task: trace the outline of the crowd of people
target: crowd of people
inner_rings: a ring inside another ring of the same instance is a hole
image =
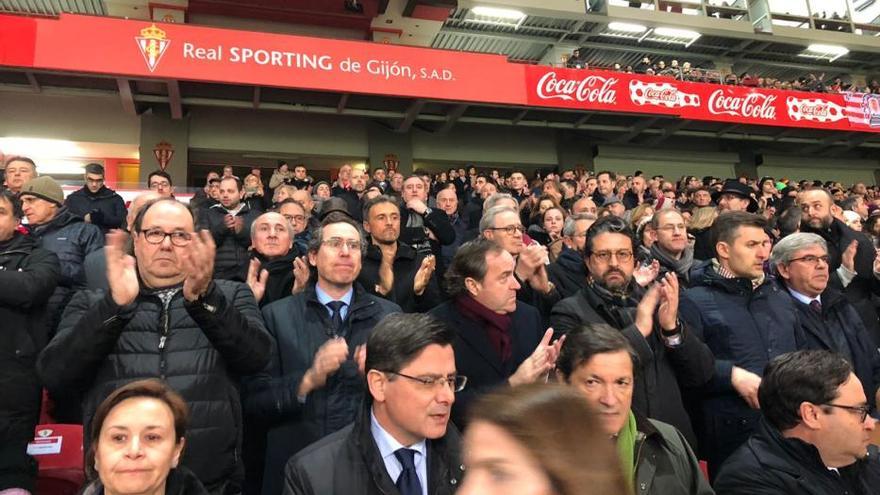
[[[634,66],[617,63],[610,67],[595,66],[591,64],[586,51],[579,48],[572,51],[565,64],[567,68],[608,70],[625,73],[667,77],[681,81],[735,85],[757,88],[825,93],[867,93],[880,94],[880,81],[873,79],[861,87],[847,78],[838,76],[831,78],[823,74],[809,73],[794,79],[786,80],[763,76],[749,72],[724,74],[710,66],[694,66],[690,61],[679,62],[676,58],[667,63],[663,60],[653,61],[647,56]]]
[[[86,166],[83,187],[67,197],[53,178],[38,174],[34,160],[17,156],[6,159],[0,202],[0,319],[7,335],[0,358],[0,494],[35,494],[36,462],[26,452],[42,409],[57,422],[83,424],[88,482],[84,493],[265,494],[675,494],[869,494],[880,485],[880,459],[873,440],[880,382],[880,256],[880,190],[875,186],[771,178],[666,177],[573,169],[541,173],[461,167],[435,173],[341,167],[334,182],[315,180],[304,165],[280,163],[265,182],[259,167],[239,179],[231,166],[212,173],[187,205],[175,198],[172,177],[162,170],[149,173],[148,188],[128,205],[106,185],[101,164]]]

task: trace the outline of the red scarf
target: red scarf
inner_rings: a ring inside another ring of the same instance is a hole
[[[500,357],[502,364],[507,362],[511,359],[512,355],[511,339],[509,331],[511,323],[511,318],[509,314],[499,314],[489,309],[474,299],[469,295],[465,294],[456,298],[455,302],[457,307],[465,317],[483,323],[489,341]]]

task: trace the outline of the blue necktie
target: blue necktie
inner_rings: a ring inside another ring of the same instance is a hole
[[[393,453],[402,466],[403,470],[397,480],[396,485],[401,495],[422,495],[422,490],[416,469],[414,463],[414,456],[416,451],[412,449],[402,448]]]
[[[339,335],[342,325],[343,320],[341,314],[341,310],[346,304],[342,301],[330,301],[325,305],[330,308],[332,312],[331,317],[331,322],[332,330],[331,337],[336,337]]]

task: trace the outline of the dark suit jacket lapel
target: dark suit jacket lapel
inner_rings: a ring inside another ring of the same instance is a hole
[[[463,342],[479,354],[502,376],[506,376],[504,367],[497,352],[493,349],[484,329],[481,323],[465,318],[455,307],[454,309],[456,324],[454,328]]]

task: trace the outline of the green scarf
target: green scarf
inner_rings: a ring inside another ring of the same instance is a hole
[[[634,414],[630,411],[627,422],[617,436],[617,446],[624,475],[630,488],[632,488],[634,483],[635,469],[635,449],[638,432]]]

